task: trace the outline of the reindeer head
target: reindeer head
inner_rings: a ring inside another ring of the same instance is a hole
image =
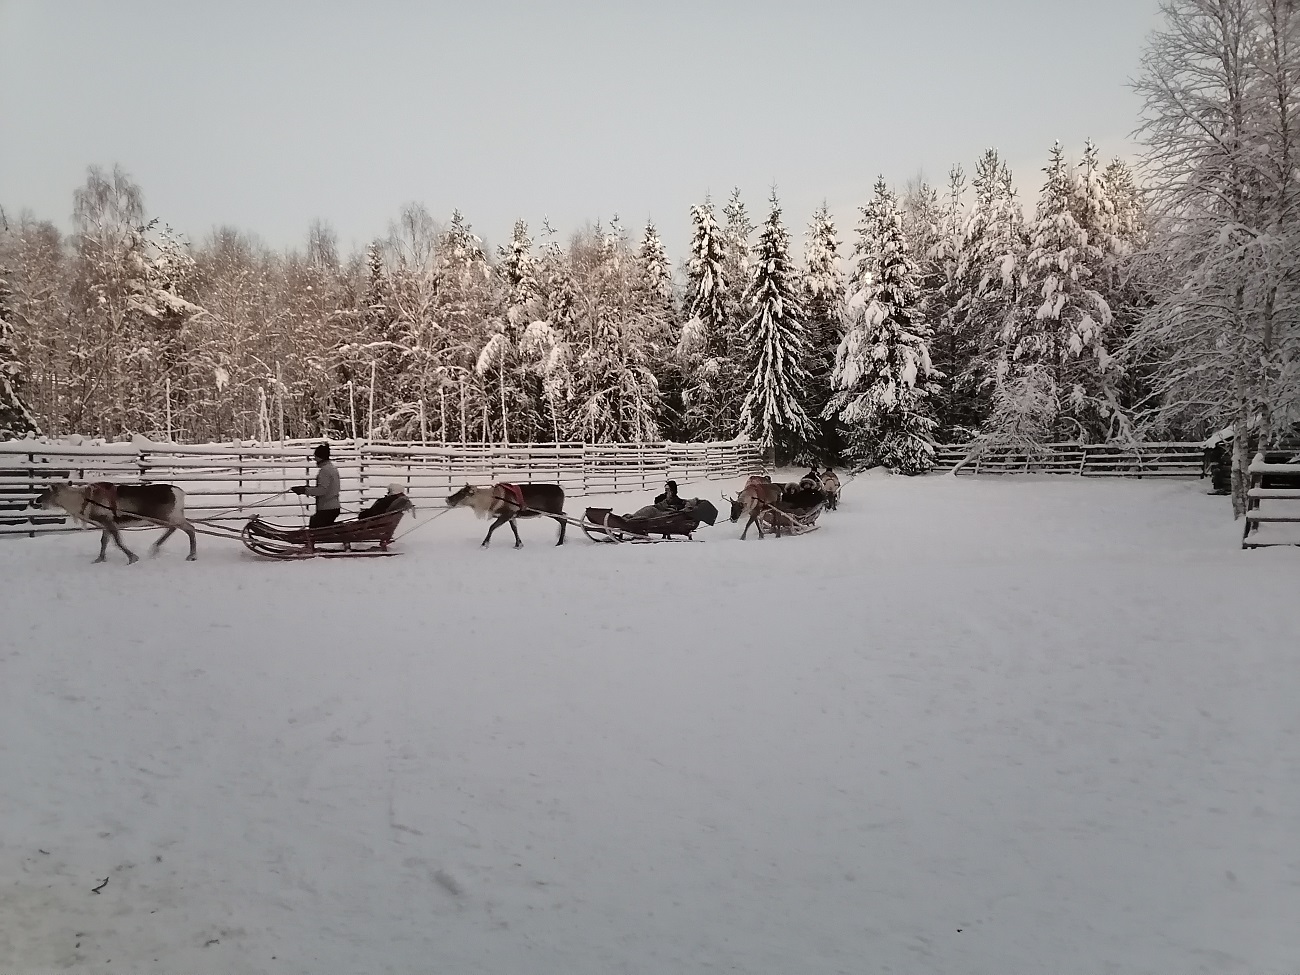
[[[445,499],[447,507],[458,507],[472,502],[476,489],[468,483]]]
[[[730,504],[730,511],[729,520],[734,523],[738,521],[745,508],[745,504],[741,497],[731,497],[724,494],[720,496],[724,501]]]
[[[29,505],[42,509],[51,509],[61,507],[60,500],[72,486],[67,482],[51,482]]]

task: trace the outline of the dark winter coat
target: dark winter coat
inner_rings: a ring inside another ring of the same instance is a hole
[[[361,519],[370,518],[396,510],[404,510],[412,505],[404,493],[393,493],[382,497],[366,508],[361,511],[357,518]]]
[[[674,491],[666,491],[656,497],[654,505],[661,510],[681,510],[686,506],[686,502],[679,497]]]

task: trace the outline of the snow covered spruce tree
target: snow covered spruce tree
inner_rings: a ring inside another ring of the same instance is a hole
[[[1045,414],[1035,405],[1034,415],[1050,420],[1042,435],[1053,440],[1077,439],[1086,443],[1106,438],[1114,408],[1108,385],[1117,366],[1106,345],[1112,316],[1104,297],[1093,288],[1094,269],[1101,266],[1103,250],[1091,240],[1074,214],[1079,201],[1059,142],[1053,147],[1030,236],[1031,250],[1025,259],[1019,300],[1010,310],[997,337],[993,378],[1005,407],[997,412],[1001,419],[1017,400],[1037,405],[1044,397],[1052,406]],[[989,442],[997,443],[1002,430],[994,425],[989,432]],[[1104,220],[1100,212],[1090,219]],[[1020,431],[1022,422],[1011,425]]]
[[[21,394],[26,371],[18,356],[16,341],[14,291],[10,284],[11,270],[0,263],[0,440],[16,439],[39,431],[36,420],[27,406]],[[1,263],[4,256],[0,253]]]
[[[751,439],[774,453],[776,462],[781,465],[808,453],[817,433],[803,405],[810,377],[804,363],[808,350],[797,278],[789,256],[789,236],[782,223],[780,206],[773,189],[769,213],[753,256],[752,274],[743,304],[750,315],[742,330],[748,379],[746,395],[741,408],[742,430]]]
[[[726,292],[728,311],[728,336],[731,343],[733,357],[739,357],[739,347],[737,343],[742,325],[750,317],[745,306],[744,296],[752,276],[751,242],[755,229],[737,186],[733,191],[723,211],[726,222],[722,231],[724,256],[723,277],[729,286]]]
[[[498,434],[502,442],[533,441],[543,436],[542,384],[524,347],[524,334],[538,314],[538,290],[535,259],[532,254],[532,242],[526,223],[521,220],[515,222],[510,243],[498,249],[498,263],[495,269],[497,289],[494,311],[475,365],[475,373],[497,388],[500,425]]]
[[[660,393],[653,367],[665,350],[654,341],[653,332],[662,320],[658,315],[647,315],[638,298],[636,284],[639,269],[616,218],[606,232],[598,227],[576,239],[571,251],[578,296],[574,334],[569,342],[573,359],[570,426],[573,435],[588,442],[641,442],[659,439]]]
[[[655,306],[670,321],[676,314],[672,282],[672,269],[656,227],[652,221],[647,221],[637,259],[640,273],[640,287],[644,292],[646,304]]]
[[[974,437],[987,414],[986,405],[980,394],[977,365],[981,342],[981,331],[976,310],[981,274],[971,256],[973,236],[968,236],[968,228],[984,226],[969,219],[965,211],[966,177],[960,165],[950,169],[948,190],[943,200],[930,255],[933,276],[933,288],[927,304],[927,321],[932,323],[931,355],[935,367],[946,377],[934,399],[939,438],[948,443],[965,443]]]
[[[998,337],[1019,296],[1026,243],[1022,214],[1009,171],[995,149],[987,149],[977,162],[973,181],[974,203],[968,213],[964,208],[965,175],[958,166],[950,174],[947,197],[942,205],[933,253],[935,288],[928,301],[933,308],[934,335],[931,346],[937,368],[946,378],[936,406],[943,437],[957,443],[971,441],[984,426],[992,409],[992,381],[1000,347]]]
[[[812,218],[805,236],[804,269],[801,281],[801,293],[809,352],[807,357],[809,378],[804,400],[817,431],[813,454],[827,462],[838,459],[844,450],[834,420],[824,416],[831,392],[831,383],[837,349],[844,335],[845,321],[845,283],[839,260],[839,240],[827,206],[824,201]]]
[[[678,352],[685,374],[680,428],[682,435],[696,440],[727,439],[736,435],[739,416],[737,369],[731,358],[730,314],[731,304],[724,269],[726,254],[723,236],[715,220],[712,204],[706,199],[705,203],[691,208],[693,231],[686,271],[686,286],[683,316],[685,320],[678,342]]]
[[[930,401],[938,376],[932,365],[927,344],[929,333],[917,310],[916,266],[908,255],[899,206],[882,178],[877,181],[873,201],[863,208],[855,254],[858,260],[850,283],[847,332],[837,352],[832,398],[825,412],[843,424],[851,458],[860,464],[884,466],[906,474],[922,473],[932,467],[934,422]]]
[[[33,415],[33,425],[49,436],[66,431],[63,426],[73,395],[84,395],[84,387],[73,384],[81,381],[76,360],[71,356],[72,344],[69,336],[75,324],[68,313],[68,261],[61,234],[54,225],[25,216],[0,235],[0,263],[8,269],[3,281],[8,293],[4,301],[4,319],[13,329],[7,333],[16,350],[13,358],[0,351],[0,362],[21,363],[18,380],[25,388],[19,394],[20,400]]]
[[[1165,25],[1148,42],[1138,89],[1146,100],[1142,136],[1147,148],[1145,163],[1162,265],[1154,305],[1136,331],[1129,352],[1156,364],[1154,426],[1189,427],[1203,434],[1231,422],[1234,434],[1232,483],[1235,513],[1244,513],[1252,434],[1263,444],[1289,432],[1300,417],[1300,195],[1300,168],[1297,163],[1297,103],[1300,99],[1300,7],[1288,0],[1171,0],[1164,4]]]

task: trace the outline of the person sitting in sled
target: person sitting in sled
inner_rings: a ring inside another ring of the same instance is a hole
[[[293,493],[316,498],[315,512],[310,518],[308,528],[316,528],[332,525],[340,515],[340,473],[330,458],[330,447],[326,442],[315,447],[314,456],[319,469],[315,485],[299,485],[292,488]]]
[[[358,519],[366,519],[397,510],[403,510],[413,507],[400,484],[389,484],[388,493],[360,512]]]
[[[676,482],[669,479],[665,485],[665,491],[655,498],[654,507],[662,511],[683,510],[686,506],[686,502],[679,497]]]

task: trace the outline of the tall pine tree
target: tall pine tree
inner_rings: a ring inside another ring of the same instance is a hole
[[[848,329],[838,351],[833,381],[834,392],[826,414],[837,417],[846,429],[851,458],[859,463],[884,466],[907,474],[922,473],[933,465],[935,422],[930,401],[937,375],[932,365],[927,343],[930,333],[919,314],[915,264],[908,255],[899,206],[882,178],[877,181],[873,201],[863,208],[856,251],[858,260],[850,287]]]
[[[797,279],[789,254],[789,236],[782,223],[780,206],[773,189],[769,213],[755,250],[753,272],[743,305],[751,314],[743,329],[749,387],[741,408],[743,431],[753,440],[774,452],[778,463],[786,463],[807,450],[816,435],[803,403],[810,376],[803,364],[808,351]]]
[[[736,368],[731,358],[729,283],[725,276],[726,251],[724,238],[716,222],[712,204],[706,199],[705,203],[692,208],[693,235],[687,268],[684,316],[686,320],[679,339],[678,352],[686,375],[682,398],[682,433],[693,439],[726,439],[735,435],[738,421],[738,403],[734,394],[737,384]]]
[[[18,356],[15,339],[13,290],[9,282],[10,270],[0,264],[0,441],[19,438],[38,431],[37,422],[21,396],[24,370]]]
[[[1103,296],[1093,287],[1094,269],[1101,265],[1104,250],[1092,242],[1076,216],[1080,203],[1059,142],[1053,148],[1030,236],[1031,251],[1027,255],[1022,279],[1028,286],[1005,320],[1000,335],[1000,357],[996,365],[996,383],[1017,386],[1027,407],[1040,416],[1050,415],[1050,426],[1042,432],[1055,440],[1078,439],[1086,442],[1106,437],[1113,408],[1106,386],[1116,365],[1106,346],[1112,314]],[[1104,219],[1104,201],[1096,203],[1098,220]],[[1040,402],[1052,404],[1047,414],[1041,413]]]
[[[845,285],[839,259],[839,240],[827,206],[824,202],[813,216],[805,236],[802,295],[809,350],[808,359],[809,385],[805,400],[809,413],[817,427],[816,453],[827,462],[840,457],[843,450],[836,423],[823,415],[829,400],[836,353],[845,329]]]

